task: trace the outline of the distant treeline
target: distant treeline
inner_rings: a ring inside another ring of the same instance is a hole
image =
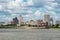
[[[16,28],[18,26],[15,24],[9,24],[5,25],[0,25],[0,28]]]

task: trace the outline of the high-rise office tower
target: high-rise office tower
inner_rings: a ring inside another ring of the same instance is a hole
[[[23,23],[23,18],[20,14],[20,16],[18,16],[18,18],[19,24],[18,22],[17,26],[21,26]]]
[[[14,19],[13,17],[13,22],[14,24],[18,24],[18,20],[16,16]]]
[[[45,14],[44,17],[44,18],[45,23],[49,23],[47,24],[50,25],[50,15],[49,14]]]

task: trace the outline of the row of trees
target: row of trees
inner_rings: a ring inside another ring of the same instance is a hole
[[[60,25],[58,24],[50,26],[53,28],[60,28]]]
[[[6,25],[0,25],[0,28],[14,28],[18,26],[15,24],[8,24]],[[29,24],[26,26],[30,27],[44,27],[46,26],[36,25],[31,25]],[[55,24],[57,25],[51,25],[48,27],[53,28],[60,28],[59,24]],[[21,27],[24,26],[26,25],[24,25],[22,23]]]
[[[5,25],[0,25],[0,28],[14,28],[18,25],[14,24],[9,24]]]
[[[44,27],[41,25],[34,25],[26,24],[24,25],[20,25],[23,26],[34,27]]]
[[[60,28],[59,24],[54,24],[56,25],[50,25],[47,27],[54,28]],[[26,26],[31,27],[45,27],[47,26],[35,25],[31,25],[29,24]],[[22,25],[20,26],[24,26],[26,25]]]

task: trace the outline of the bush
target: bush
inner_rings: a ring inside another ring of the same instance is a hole
[[[19,26],[26,26],[23,24],[21,25]]]
[[[0,28],[16,28],[17,27],[16,24],[9,24],[5,25],[0,25]]]
[[[59,24],[56,24],[56,28],[59,28]]]
[[[4,25],[7,26],[18,26],[15,24],[6,24],[8,25]]]
[[[33,26],[29,24],[28,26],[30,27]]]
[[[59,28],[59,24],[57,24],[55,25],[50,26],[53,28]]]

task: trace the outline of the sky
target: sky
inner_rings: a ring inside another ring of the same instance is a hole
[[[43,18],[44,14],[48,14],[55,20],[60,20],[60,0],[0,0],[0,23],[1,21],[6,22],[10,21],[15,17],[19,17],[17,16],[22,15],[24,19],[24,21],[32,20],[43,19],[44,17]]]

